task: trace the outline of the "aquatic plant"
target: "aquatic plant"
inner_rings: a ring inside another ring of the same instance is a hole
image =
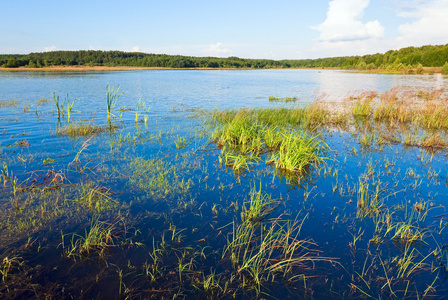
[[[145,117],[145,125],[147,121],[147,114],[149,111],[151,107],[146,108],[146,103],[140,99],[139,98],[137,105],[137,109],[135,113],[135,123],[137,123],[140,115],[143,113],[144,113]]]
[[[0,273],[2,277],[2,282],[5,283],[8,279],[8,277],[14,269],[18,269],[23,268],[25,262],[21,261],[21,257],[13,257],[9,258],[8,256],[4,257],[0,265]]]
[[[106,127],[89,123],[76,123],[69,126],[59,128],[56,130],[56,134],[61,135],[67,135],[73,138],[94,135],[105,132],[110,131],[117,129],[118,128],[114,126],[110,127]]]
[[[288,221],[274,220],[265,223],[261,226],[255,226],[249,218],[245,221],[239,224],[233,223],[233,232],[223,253],[223,258],[229,259],[236,274],[231,277],[230,284],[238,280],[240,287],[247,290],[254,291],[257,296],[265,295],[269,295],[265,290],[265,284],[277,278],[282,278],[287,282],[291,283],[301,281],[305,284],[307,276],[303,273],[308,269],[308,264],[314,264],[318,261],[329,261],[330,259],[318,256],[316,251],[311,248],[316,245],[312,242],[307,240],[302,240],[298,238],[303,221],[301,222],[296,221],[292,222]]]
[[[287,97],[281,98],[277,96],[270,95],[268,98],[269,101],[272,102],[283,102],[287,103],[290,102],[294,102],[298,100],[298,98],[296,97]]]
[[[316,136],[311,136],[303,132],[296,132],[292,131],[289,133],[284,133],[282,141],[278,152],[277,152],[272,155],[270,160],[273,161],[276,168],[292,172],[303,173],[309,169],[312,166],[316,167],[325,162],[326,159],[325,154],[328,148],[326,144]]]
[[[19,102],[20,101],[13,99],[15,100],[0,100],[0,107],[17,107]]]
[[[381,214],[383,211],[384,204],[383,203],[383,199],[380,198],[380,190],[381,182],[376,182],[374,186],[375,188],[374,192],[369,192],[370,184],[362,181],[360,179],[358,184],[357,191],[357,218],[362,218],[368,216],[373,216]]]
[[[59,120],[63,111],[63,105],[61,102],[60,104],[59,95],[56,95],[54,91],[52,94],[53,100],[55,103],[57,110],[58,116],[58,118]]]
[[[84,236],[77,234],[62,234],[62,243],[60,244],[67,257],[77,260],[77,258],[88,258],[94,254],[103,259],[109,249],[120,246],[118,244],[120,237],[126,236],[126,227],[122,218],[110,223],[105,222],[98,219],[92,219],[89,229],[86,229]],[[70,241],[70,245],[65,246],[65,240],[68,235],[71,235]],[[122,225],[119,228],[118,225]]]
[[[176,146],[176,150],[178,150],[186,147],[189,143],[189,141],[183,137],[179,137],[179,135],[177,135],[177,140],[175,141],[174,142]]]
[[[256,160],[256,158],[255,157],[251,155],[249,156],[241,154],[237,154],[231,151],[223,150],[221,156],[219,157],[220,163],[223,159],[224,161],[226,166],[230,166],[233,170],[237,172],[241,172],[249,170],[250,166],[254,164]]]
[[[80,193],[73,201],[88,209],[93,212],[99,213],[105,211],[110,210],[114,208],[118,205],[117,201],[111,198],[111,194],[109,189],[105,187],[96,185],[91,182],[85,184],[81,183]]]
[[[241,222],[249,222],[254,225],[259,225],[263,221],[280,205],[281,201],[279,200],[273,200],[270,195],[266,193],[262,193],[261,184],[258,192],[255,187],[255,186],[251,189],[250,194],[250,201],[244,203],[242,207],[241,218]]]
[[[69,125],[71,121],[71,113],[74,103],[75,105],[76,99],[75,99],[71,102],[70,103],[68,96],[68,92],[66,97],[67,109],[67,118]]]
[[[116,104],[119,97],[124,94],[124,92],[120,93],[119,92],[120,87],[114,89],[114,87],[110,87],[108,83],[106,89],[107,89],[106,94],[106,100],[107,116],[108,120],[110,120],[111,114]]]
[[[164,199],[171,195],[180,194],[178,195],[186,194],[189,190],[192,184],[192,180],[185,180],[178,175],[174,166],[169,163],[159,159],[146,159],[139,157],[137,157],[129,163],[128,168],[130,172],[130,177],[129,182],[132,186],[136,187],[148,195],[151,199],[156,201]]]

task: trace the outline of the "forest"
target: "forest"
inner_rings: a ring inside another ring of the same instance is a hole
[[[361,56],[352,56],[309,59],[287,60],[253,59],[234,57],[221,58],[215,57],[200,57],[159,54],[151,54],[139,52],[108,51],[90,50],[66,51],[57,51],[23,54],[0,54],[0,66],[7,68],[29,67],[34,68],[53,66],[75,66],[79,65],[92,66],[104,66],[155,67],[180,69],[189,68],[252,68],[256,69],[283,68],[332,68],[364,70],[373,70],[377,69],[399,71],[415,69],[417,73],[423,72],[423,67],[443,67],[442,73],[448,73],[448,44],[444,45],[427,45],[419,47],[408,47],[397,50],[389,50],[383,54],[379,53]]]

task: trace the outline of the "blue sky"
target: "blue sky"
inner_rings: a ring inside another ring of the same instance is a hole
[[[0,54],[39,52],[57,50],[115,50],[202,56],[236,56],[246,58],[295,59],[370,54],[410,46],[419,46],[427,44],[448,44],[448,0],[334,0],[330,1],[280,0],[274,1],[256,0],[227,0],[223,1],[183,0],[131,0],[125,1],[81,0],[77,1],[29,0],[1,0],[0,5]]]

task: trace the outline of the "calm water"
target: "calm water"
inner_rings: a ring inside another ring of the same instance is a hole
[[[154,113],[164,113],[177,105],[184,105],[188,107],[212,109],[263,106],[270,105],[265,99],[270,95],[277,95],[281,97],[297,97],[306,101],[312,101],[315,97],[326,93],[331,101],[341,101],[356,91],[374,90],[382,92],[397,86],[410,87],[418,89],[447,87],[448,77],[440,75],[391,75],[352,73],[339,71],[319,70],[219,70],[213,71],[187,70],[177,71],[136,71],[85,73],[29,72],[0,72],[0,99],[19,99],[33,102],[40,98],[50,98],[53,91],[61,95],[69,94],[71,98],[79,99],[78,107],[82,107],[84,111],[103,109],[106,84],[121,86],[121,90],[127,92],[120,100],[119,106],[132,106],[139,98],[151,103]]]
[[[46,290],[56,298],[124,298],[129,295],[138,298],[171,298],[181,290],[179,297],[207,298],[193,286],[213,269],[221,280],[221,285],[228,281],[231,264],[222,252],[232,231],[231,221],[239,220],[241,211],[231,208],[243,205],[252,189],[261,189],[275,199],[283,199],[282,204],[271,216],[283,219],[304,219],[300,237],[316,243],[315,250],[321,251],[319,255],[334,259],[332,263],[319,263],[303,270],[311,279],[309,287],[295,287],[266,283],[266,293],[282,298],[354,298],[364,295],[361,290],[375,298],[393,296],[393,290],[402,297],[421,298],[430,284],[438,288],[435,297],[442,297],[447,288],[445,271],[428,272],[431,265],[446,265],[442,253],[431,252],[447,243],[445,206],[448,170],[444,151],[432,156],[421,149],[392,144],[373,150],[362,149],[356,137],[346,132],[331,132],[323,135],[331,150],[326,169],[312,174],[306,184],[298,186],[288,181],[261,160],[249,173],[237,174],[219,164],[220,152],[210,140],[210,128],[203,124],[202,110],[251,107],[283,106],[268,101],[268,96],[295,97],[306,103],[318,98],[341,103],[345,98],[358,92],[372,90],[383,92],[398,86],[424,90],[447,87],[448,77],[440,75],[382,75],[323,70],[237,70],[193,71],[139,71],[76,73],[30,72],[0,72],[0,100],[18,100],[17,107],[0,107],[0,158],[16,178],[20,188],[37,187],[59,172],[65,177],[61,191],[25,192],[13,196],[9,182],[0,190],[0,206],[6,217],[2,218],[0,257],[19,257],[27,266],[15,268],[11,276],[23,292],[10,292],[6,286],[0,286],[0,292],[11,298],[41,297]],[[378,229],[371,219],[356,219],[357,190],[361,181],[369,182],[371,191],[380,184],[380,195],[387,207],[395,207],[394,220],[408,220],[415,203],[427,203],[427,220],[411,222],[424,228],[425,242],[414,246],[412,254],[384,235],[384,242],[377,245],[372,241]],[[95,218],[112,223],[119,217],[125,219],[134,232],[133,243],[112,251],[106,262],[74,260],[62,255],[61,232],[68,235],[63,242],[69,244],[71,232],[82,236]],[[119,129],[94,136],[84,144],[89,137],[72,138],[56,134],[56,130],[67,125],[66,116],[59,123],[53,101],[37,105],[38,99],[50,99],[53,91],[63,100],[68,92],[70,100],[76,99],[71,122],[107,125],[105,98],[107,83],[125,92],[118,100],[112,122]],[[103,193],[124,207],[118,211],[96,213],[70,204],[70,209],[53,204],[90,198],[83,193],[91,184],[96,188],[96,194],[89,194],[92,199]],[[171,244],[163,257],[163,273],[154,283],[143,275],[145,262],[152,263],[151,249],[163,241],[162,237]],[[421,264],[413,278],[397,278],[395,257],[415,256],[412,266]],[[138,124],[134,123],[136,105],[140,99],[150,106],[147,125],[140,116]],[[146,169],[131,163],[139,159],[154,160],[165,165],[152,165]],[[195,261],[179,280],[179,258],[184,263]],[[251,298],[255,295],[250,291],[236,293],[236,298]],[[394,287],[385,288],[385,277],[395,277]],[[403,292],[409,281],[414,290],[408,294]],[[176,147],[182,137],[188,141],[185,147]],[[23,230],[14,231],[14,222],[20,223]],[[36,295],[30,292],[32,284],[38,284]],[[193,254],[204,250],[208,259]],[[25,140],[30,144],[19,148],[18,143]],[[47,210],[62,210],[59,214],[48,213]],[[118,108],[131,109],[120,114]],[[33,273],[35,281],[26,279]],[[79,167],[73,163],[79,157]],[[141,187],[153,183],[153,187]]]

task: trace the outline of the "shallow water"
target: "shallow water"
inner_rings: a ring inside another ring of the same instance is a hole
[[[236,70],[196,71],[135,71],[82,73],[24,72],[0,73],[0,100],[18,99],[17,107],[0,107],[0,157],[7,167],[9,176],[16,179],[19,190],[15,195],[10,182],[4,181],[0,196],[2,209],[0,257],[17,257],[23,264],[14,263],[0,291],[6,297],[41,297],[45,291],[56,298],[162,298],[184,297],[207,298],[222,297],[253,298],[255,291],[250,288],[230,286],[228,293],[210,294],[197,287],[199,281],[213,272],[220,279],[221,290],[232,272],[232,265],[223,250],[232,234],[232,222],[239,223],[243,204],[249,200],[249,192],[254,189],[268,193],[272,199],[283,199],[269,218],[285,221],[303,220],[299,238],[316,243],[310,247],[327,260],[292,270],[309,276],[307,283],[281,284],[282,280],[264,283],[263,297],[292,298],[355,298],[367,294],[375,297],[421,298],[424,294],[440,298],[447,288],[445,271],[434,268],[443,261],[440,253],[433,252],[447,243],[445,201],[447,190],[446,152],[431,154],[420,148],[389,144],[381,147],[363,148],[353,136],[347,132],[330,131],[322,135],[331,150],[325,168],[315,171],[298,187],[261,160],[241,175],[218,163],[221,152],[210,139],[211,125],[204,123],[204,110],[232,108],[281,106],[286,104],[268,102],[268,96],[297,97],[303,102],[310,102],[317,98],[340,102],[355,92],[373,90],[383,92],[397,86],[419,89],[432,89],[446,86],[448,77],[439,75],[393,75],[365,74],[323,70]],[[361,180],[369,185],[371,192],[380,185],[380,196],[386,208],[394,208],[393,218],[396,223],[409,221],[425,233],[425,240],[412,245],[415,271],[397,280],[398,258],[407,254],[402,245],[383,232],[379,244],[372,243],[376,230],[373,218],[356,218],[357,189]],[[56,130],[67,125],[66,113],[59,121],[53,101],[38,105],[37,100],[50,97],[53,91],[63,100],[68,92],[70,101],[75,99],[71,123],[88,123],[107,126],[105,98],[107,83],[125,92],[118,100],[111,123],[119,128],[93,136],[73,137],[56,134]],[[69,257],[66,250],[97,220],[115,224],[120,233],[106,252],[106,260],[83,255]],[[153,261],[150,251],[160,247],[164,238],[167,243],[161,265],[165,269],[154,282],[147,278],[144,265]],[[144,122],[144,112],[134,124],[136,106],[140,98],[151,107]],[[85,202],[108,199],[112,208],[89,206]],[[413,207],[416,203],[427,204],[425,220]],[[179,267],[189,263],[188,269],[180,276]],[[18,146],[19,141],[27,141],[29,145]],[[150,162],[146,168],[138,159]],[[188,143],[179,147],[182,137]],[[425,291],[431,285],[436,291]],[[119,108],[132,109],[120,113]]]

